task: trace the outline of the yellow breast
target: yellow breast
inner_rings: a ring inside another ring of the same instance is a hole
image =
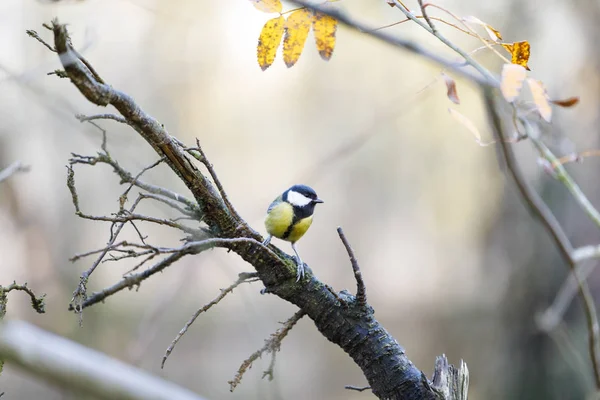
[[[265,222],[265,227],[268,233],[273,236],[293,243],[300,239],[306,232],[312,223],[313,217],[311,216],[302,219],[298,221],[290,228],[294,218],[294,211],[292,206],[288,203],[284,202],[280,202],[280,203],[272,207],[266,217]]]
[[[289,241],[293,243],[300,239],[306,232],[312,223],[313,218],[314,217],[310,216],[305,218],[298,221],[293,227],[289,235],[285,240]]]
[[[272,207],[268,213],[265,220],[265,227],[268,233],[273,236],[282,239],[284,235],[287,231],[293,220],[294,213],[293,208],[289,203],[281,202],[280,203]]]

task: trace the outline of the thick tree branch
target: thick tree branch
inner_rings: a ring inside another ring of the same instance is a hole
[[[302,282],[296,283],[296,265],[292,258],[274,246],[264,247],[261,243],[263,238],[232,210],[227,207],[223,198],[208,179],[192,163],[185,148],[177,140],[170,136],[164,126],[143,111],[130,96],[113,88],[102,81],[87,62],[83,60],[71,46],[66,27],[55,20],[53,26],[55,45],[64,68],[71,81],[86,98],[93,103],[102,106],[113,105],[130,126],[150,144],[160,157],[182,180],[193,194],[204,221],[216,238],[208,240],[223,240],[224,246],[235,252],[255,268],[267,291],[296,305],[313,320],[317,328],[324,336],[347,352],[363,371],[375,395],[383,399],[396,400],[417,400],[439,399],[443,397],[420,370],[413,365],[395,339],[375,320],[372,308],[347,292],[336,294],[309,271]],[[172,254],[143,272],[129,275],[116,284],[83,300],[80,307],[89,306],[124,288],[134,286],[151,275],[165,268],[187,254],[195,254],[203,249],[196,247],[188,247],[180,252]],[[482,79],[455,66],[450,67],[482,84],[487,84]],[[411,44],[404,44],[407,48],[421,49]],[[445,61],[432,55],[434,60]]]

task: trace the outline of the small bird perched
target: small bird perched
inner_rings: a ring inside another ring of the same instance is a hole
[[[263,243],[266,247],[273,236],[277,238],[291,242],[292,248],[296,256],[297,268],[297,282],[304,276],[304,264],[301,259],[296,248],[295,244],[306,232],[312,223],[315,205],[323,202],[312,188],[304,185],[294,185],[285,191],[271,203],[267,211],[267,215],[265,219],[265,227],[269,235]]]

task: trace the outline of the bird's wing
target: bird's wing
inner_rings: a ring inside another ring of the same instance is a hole
[[[282,201],[282,197],[281,195],[275,199],[269,206],[267,210],[267,214],[270,213],[273,208]]]

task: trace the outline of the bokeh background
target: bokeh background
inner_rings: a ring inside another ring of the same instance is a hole
[[[25,29],[35,29],[50,42],[51,34],[40,26],[56,16],[69,25],[75,45],[109,84],[132,95],[144,109],[166,125],[171,134],[190,145],[198,137],[239,212],[259,231],[267,204],[285,188],[300,181],[315,188],[325,204],[318,208],[312,229],[299,244],[301,253],[318,277],[338,290],[356,288],[350,265],[335,229],[342,225],[357,254],[377,318],[396,337],[419,368],[431,375],[436,354],[447,354],[451,362],[467,361],[471,371],[471,399],[584,399],[593,389],[581,304],[576,300],[568,309],[561,329],[570,332],[570,345],[540,331],[535,316],[550,306],[568,272],[542,227],[531,217],[503,172],[494,146],[482,147],[446,110],[452,106],[473,121],[487,143],[492,140],[478,93],[469,83],[457,80],[461,106],[450,104],[439,76],[440,68],[414,55],[344,28],[339,29],[336,49],[330,62],[320,60],[311,34],[299,63],[288,70],[279,56],[265,73],[256,64],[256,42],[262,26],[270,17],[244,0],[199,1],[101,0],[62,1],[2,0],[0,4],[0,168],[18,160],[32,167],[29,173],[15,175],[0,186],[0,284],[27,281],[34,291],[47,294],[47,314],[37,316],[22,293],[11,293],[7,318],[25,320],[147,370],[213,399],[369,399],[373,394],[348,392],[343,385],[366,385],[360,370],[345,353],[322,337],[309,319],[303,319],[285,340],[278,356],[274,382],[260,379],[270,359],[258,360],[233,394],[228,385],[243,360],[263,345],[263,340],[296,311],[294,307],[273,296],[260,296],[260,284],[245,285],[197,320],[161,370],[160,361],[167,346],[195,310],[212,299],[249,267],[235,255],[217,249],[182,261],[142,284],[138,291],[124,291],[85,311],[83,328],[67,307],[82,271],[90,266],[92,259],[69,263],[70,256],[105,245],[110,226],[77,218],[65,183],[67,163],[71,152],[93,156],[99,149],[102,134],[94,126],[79,123],[73,115],[106,112],[88,103],[69,82],[45,74],[60,67],[57,57],[25,34]],[[545,82],[552,98],[580,95],[582,103],[574,109],[556,111],[553,125],[546,128],[546,140],[559,155],[598,147],[600,1],[589,0],[567,2],[502,0],[491,2],[442,0],[436,2],[460,16],[475,15],[501,31],[506,41],[531,41],[530,75]],[[514,144],[522,169],[551,206],[576,246],[600,242],[598,231],[560,185],[542,171],[528,142]],[[118,197],[124,189],[108,166],[78,167],[75,172],[83,211],[104,216],[118,210]],[[102,121],[112,155],[134,174],[157,159],[155,154],[133,130],[112,121]],[[80,398],[7,365],[0,379],[0,388],[8,399],[47,399]],[[345,0],[333,4],[375,27],[403,19],[401,13],[382,1]],[[568,167],[595,204],[600,203],[599,160],[593,158]],[[89,282],[91,292],[117,281],[132,263],[102,263]],[[388,29],[451,58],[455,56],[417,26],[405,24]],[[146,181],[188,194],[171,171],[163,166],[146,173]],[[180,233],[140,223],[151,244],[177,245]],[[465,49],[477,49],[478,41],[444,26],[446,35]],[[148,203],[141,210],[160,217],[177,216],[164,206]],[[497,73],[501,63],[492,55],[480,51],[476,58]],[[588,279],[594,293],[599,294],[600,275],[592,270]],[[288,243],[274,242],[291,253]]]

